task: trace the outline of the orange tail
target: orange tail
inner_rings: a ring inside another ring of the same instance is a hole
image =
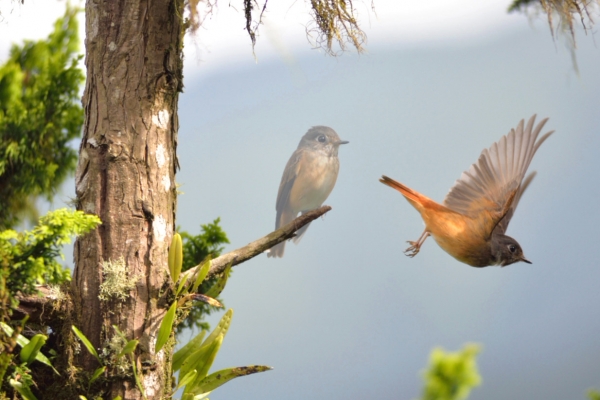
[[[396,181],[384,175],[383,175],[380,182],[386,185],[399,191],[409,202],[414,207],[420,212],[426,208],[436,208],[441,206],[436,202],[423,195]]]

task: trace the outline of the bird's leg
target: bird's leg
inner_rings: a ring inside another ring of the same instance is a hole
[[[417,241],[407,241],[411,246],[404,251],[405,255],[406,255],[412,258],[418,254],[420,250],[420,248],[424,242],[430,234],[427,230],[424,230],[424,231]]]

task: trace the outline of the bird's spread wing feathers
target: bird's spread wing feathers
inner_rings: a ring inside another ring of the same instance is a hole
[[[537,173],[534,171],[529,174],[522,183],[511,204],[504,217],[496,224],[495,231],[502,234],[505,234],[509,223],[518,205],[520,199],[527,188]]]
[[[547,133],[536,141],[539,134],[548,119],[541,120],[534,130],[535,115],[530,118],[526,126],[522,119],[516,129],[511,129],[511,131],[488,149],[483,150],[477,162],[461,175],[449,192],[444,200],[444,205],[453,210],[467,216],[475,216],[482,212],[488,212],[492,217],[491,225],[492,229],[498,224],[499,229],[505,230],[524,190],[531,180],[532,176],[522,185],[523,179],[535,153],[540,146],[553,131]]]

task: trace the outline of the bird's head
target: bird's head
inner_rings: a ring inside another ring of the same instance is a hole
[[[495,264],[503,267],[521,261],[531,264],[531,262],[525,258],[522,248],[516,240],[508,236],[499,234],[492,237],[492,255],[495,261]]]
[[[299,148],[304,147],[323,152],[330,156],[337,156],[339,146],[350,142],[341,140],[336,132],[331,128],[324,126],[315,126],[310,129],[302,138],[299,145]]]

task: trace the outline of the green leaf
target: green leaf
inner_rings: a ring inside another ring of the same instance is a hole
[[[45,343],[47,339],[46,335],[41,334],[37,334],[31,338],[28,344],[23,347],[20,352],[20,358],[23,363],[29,364],[35,360],[41,348]]]
[[[179,283],[176,293],[176,296],[180,296],[179,295],[184,287],[188,285],[188,279],[190,274],[190,270],[187,271],[186,271],[182,274],[182,278]]]
[[[127,342],[120,354],[119,353],[118,358],[123,357],[121,356],[126,355],[132,353],[136,348],[139,342],[139,340],[135,340],[135,339]]]
[[[192,390],[195,393],[200,394],[210,392],[229,381],[235,378],[265,371],[272,370],[272,367],[255,365],[255,366],[238,367],[225,369],[215,372],[201,380]]]
[[[174,353],[173,357],[172,368],[174,372],[180,369],[182,364],[189,355],[196,351],[201,347],[203,339],[207,331],[202,331],[197,335],[189,342],[179,350]]]
[[[204,294],[210,297],[215,298],[222,292],[225,287],[227,281],[229,276],[230,271],[232,267],[232,264],[229,264],[220,276],[213,286],[210,287]]]
[[[186,385],[190,382],[195,378],[197,374],[197,371],[198,370],[194,369],[190,371],[183,377],[180,376],[178,384],[174,391],[178,390],[182,387]]]
[[[106,368],[106,366],[102,366],[102,367],[97,368],[90,379],[89,384],[91,384],[96,380],[105,372]]]
[[[15,380],[16,379],[10,379],[9,384],[26,400],[37,400],[37,399],[33,394],[29,386],[23,382]]]
[[[229,328],[233,314],[233,309],[229,309],[223,316],[217,326],[204,342],[200,348],[188,356],[183,362],[180,369],[180,376],[186,376],[191,370],[196,369],[197,373],[196,377],[192,383],[187,385],[184,393],[188,393],[189,391],[206,377],[211,366],[225,336]]]
[[[145,394],[144,388],[142,385],[141,381],[137,372],[136,362],[133,354],[130,353],[130,358],[132,370],[136,384],[144,399],[144,400],[148,400]]]
[[[188,384],[184,390],[184,393],[191,393],[200,394],[194,392],[193,388],[206,377],[211,366],[214,361],[223,341],[223,337],[221,334],[213,341],[203,346],[196,352],[189,357],[183,365],[180,373],[186,376],[192,369],[196,369],[197,373],[195,378],[192,382]]]
[[[211,333],[205,341],[203,345],[205,345],[216,339],[219,335],[225,336],[229,328],[233,314],[233,309],[229,309],[223,316],[217,326]]]
[[[95,348],[85,335],[77,328],[73,325],[72,330],[84,345],[90,354],[93,355],[102,365],[102,363]]]
[[[210,269],[212,262],[210,254],[200,265],[200,269],[197,276],[193,286],[191,292],[196,292],[196,291],[201,283],[203,282],[207,275]],[[215,296],[209,296],[212,297],[217,297]]]
[[[155,346],[155,353],[161,350],[168,340],[172,332],[173,323],[175,318],[177,306],[177,301],[174,301],[164,317],[159,330],[157,340]]]
[[[60,375],[58,371],[53,367],[49,359],[42,353],[38,352],[36,356],[36,360],[52,368],[54,372],[58,375]],[[10,326],[3,322],[0,322],[0,326],[8,336],[12,337],[14,330]],[[23,348],[29,343],[29,339],[19,334],[17,337],[17,344]]]
[[[179,278],[181,272],[183,261],[183,254],[182,241],[181,237],[179,233],[175,233],[173,236],[169,251],[168,257],[169,269],[173,282],[177,282]]]

